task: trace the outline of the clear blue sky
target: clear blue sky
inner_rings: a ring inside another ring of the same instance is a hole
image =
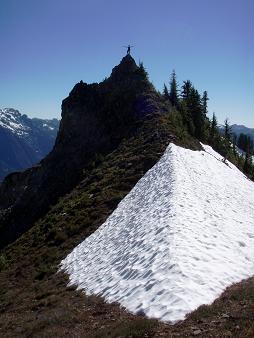
[[[152,81],[157,89],[161,90],[164,82],[168,82],[171,71],[175,69],[179,83],[189,78],[200,91],[207,90],[210,98],[208,111],[217,113],[220,123],[228,116],[231,123],[241,123],[254,128],[254,22],[253,18],[254,8],[254,0],[135,0],[42,0],[0,0],[0,107],[13,107],[30,116],[45,117],[60,117],[62,99],[66,97],[76,82],[82,80],[86,82],[97,82],[110,75],[112,67],[119,63],[125,52],[122,46],[130,43],[135,45],[132,55],[138,61],[143,61]]]

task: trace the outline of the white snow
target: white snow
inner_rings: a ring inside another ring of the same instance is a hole
[[[97,294],[105,297],[107,302],[118,302],[133,313],[144,312],[147,316],[173,322],[184,319],[185,315],[203,304],[208,304],[218,297],[226,287],[247,277],[254,275],[254,183],[246,178],[234,165],[222,163],[222,157],[209,146],[204,146],[205,151],[193,151],[170,144],[159,162],[145,175],[122,201],[101,227],[72,251],[61,263],[61,268],[68,272],[71,284],[75,284],[88,294]]]
[[[45,123],[43,123],[43,127],[46,128],[48,128],[50,130],[54,130],[54,128]]]
[[[22,124],[21,120],[22,116],[19,112],[20,111],[10,108],[3,108],[5,109],[0,109],[0,127],[7,129],[13,133],[19,136],[23,136],[28,134],[30,128],[29,127]]]

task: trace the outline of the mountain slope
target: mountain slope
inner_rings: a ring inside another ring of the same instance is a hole
[[[73,290],[66,291],[67,280],[63,274],[57,274],[61,260],[79,243],[98,228],[115,208],[120,201],[131,189],[147,170],[151,168],[162,155],[169,141],[199,149],[199,143],[186,135],[184,139],[182,134],[178,136],[174,125],[167,115],[158,115],[146,121],[140,126],[136,135],[127,140],[123,140],[116,150],[101,160],[87,168],[83,179],[72,192],[64,197],[38,222],[11,245],[2,250],[2,269],[4,269],[0,274],[0,295],[1,301],[0,326],[6,337],[13,337],[23,334],[37,336],[43,333],[62,337],[69,334],[70,330],[78,330],[80,308],[84,306],[85,300]],[[87,315],[86,311],[81,315],[88,337],[91,332],[90,322],[92,314]],[[113,316],[119,325],[123,324],[130,316],[124,310],[120,310],[120,315]],[[98,321],[95,328],[100,328],[102,318],[95,315],[94,320]],[[96,310],[90,311],[101,311],[102,303],[95,301]],[[87,304],[93,301],[88,299]],[[54,301],[50,300],[53,295]],[[51,320],[53,315],[55,320]],[[83,299],[80,303],[79,299]]]
[[[175,136],[176,129],[170,117],[163,116],[147,121],[138,134],[122,144],[102,161],[86,172],[86,178],[72,191],[51,208],[50,212],[14,243],[2,251],[2,271],[0,275],[0,297],[1,301],[0,322],[1,333],[6,337],[39,336],[67,337],[71,336],[94,337],[126,337],[130,336],[167,337],[172,335],[191,337],[198,329],[203,330],[199,337],[207,337],[208,333],[215,337],[221,337],[230,334],[251,337],[254,308],[253,290],[254,286],[253,278],[231,288],[210,307],[202,307],[192,314],[182,323],[172,326],[148,321],[141,317],[131,315],[116,304],[108,305],[98,298],[88,296],[71,288],[65,289],[69,279],[61,273],[57,273],[61,261],[79,243],[94,232],[107,218],[121,200],[144,174],[149,169],[159,160],[170,141],[199,150],[198,144],[193,140]]]
[[[27,168],[35,164],[48,154],[53,147],[58,129],[59,123],[58,119],[46,120],[34,118],[32,120],[25,115],[21,115],[19,111],[9,108],[0,109],[0,181],[8,174],[11,172]]]
[[[134,187],[100,228],[72,251],[62,263],[62,268],[70,274],[70,284],[76,286],[89,294],[97,294],[103,296],[108,302],[118,302],[133,313],[141,312],[150,317],[173,322],[184,319],[185,315],[203,304],[209,304],[228,286],[245,278],[252,276],[254,271],[254,183],[246,178],[234,165],[223,163],[223,158],[209,146],[204,146],[205,151],[197,152],[175,146],[171,144],[158,162]]]
[[[210,307],[201,308],[182,323],[172,326],[131,314],[117,304],[107,304],[100,298],[86,295],[72,287],[66,288],[68,277],[58,270],[61,262],[74,248],[103,224],[119,203],[152,166],[159,160],[170,142],[194,150],[201,150],[200,143],[188,134],[179,113],[157,92],[149,82],[142,67],[137,67],[133,59],[127,56],[112,72],[111,77],[100,84],[77,84],[67,99],[63,101],[63,118],[56,146],[51,154],[37,168],[33,168],[20,175],[10,175],[2,186],[0,195],[2,210],[1,222],[8,226],[12,220],[15,232],[15,222],[20,226],[20,219],[28,224],[16,240],[7,246],[3,243],[4,248],[0,252],[0,332],[3,337],[120,337],[147,337],[192,336],[199,326],[202,332],[199,336],[224,336],[230,332],[250,337],[254,310],[253,287],[253,278],[225,292],[219,301]],[[20,214],[15,213],[14,202],[20,209]]]

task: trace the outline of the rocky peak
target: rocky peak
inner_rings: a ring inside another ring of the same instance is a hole
[[[5,109],[0,109],[0,111],[4,112],[5,114],[9,114],[11,115],[20,117],[21,116],[20,112],[16,109],[12,108],[3,108]]]
[[[112,79],[117,80],[115,79],[120,79],[127,76],[134,75],[137,71],[139,67],[137,66],[135,61],[132,57],[131,55],[127,54],[127,55],[123,57],[119,65],[115,66],[112,71],[111,76]]]

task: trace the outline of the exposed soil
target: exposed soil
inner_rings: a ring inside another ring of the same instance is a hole
[[[211,306],[202,306],[194,312],[190,314],[186,320],[174,325],[159,322],[155,320],[149,320],[141,316],[132,315],[116,304],[106,304],[100,297],[88,296],[71,288],[66,288],[67,278],[64,274],[58,273],[43,281],[33,281],[32,285],[17,286],[19,283],[9,280],[11,300],[8,304],[2,304],[0,316],[0,337],[106,337],[208,337],[254,337],[254,277],[228,288]]]

